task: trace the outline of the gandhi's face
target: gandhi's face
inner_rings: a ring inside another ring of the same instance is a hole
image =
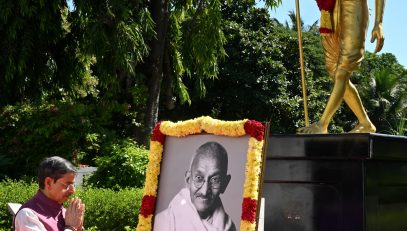
[[[221,168],[222,165],[220,160],[213,156],[198,155],[191,165],[191,170],[187,172],[186,177],[186,181],[190,192],[191,200],[201,217],[201,218],[205,218],[212,212],[215,205],[218,199],[220,194],[224,192],[228,183],[230,179],[230,175],[226,175],[226,170]]]

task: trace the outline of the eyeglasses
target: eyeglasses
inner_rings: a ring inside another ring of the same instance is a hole
[[[219,189],[221,186],[222,181],[222,177],[220,176],[215,176],[210,178],[208,183],[209,183],[211,188],[214,189]],[[196,175],[192,177],[192,181],[193,181],[195,187],[197,188],[201,188],[206,181],[203,176],[198,175]]]
[[[66,190],[74,189],[75,187],[74,183],[68,184],[66,184],[62,182],[56,181],[59,183],[63,186],[64,186]]]

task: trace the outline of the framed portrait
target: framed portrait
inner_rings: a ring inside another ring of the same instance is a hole
[[[140,209],[137,230],[159,230],[245,230],[252,231],[256,230],[259,210],[258,201],[263,169],[265,127],[262,123],[252,120],[226,121],[218,120],[208,117],[201,117],[190,120],[176,122],[162,121],[156,125],[151,136],[149,158],[142,202]]]

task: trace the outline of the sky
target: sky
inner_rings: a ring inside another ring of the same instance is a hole
[[[407,68],[407,12],[406,14],[407,6],[407,0],[387,0],[386,2],[383,19],[383,26],[385,39],[383,49],[377,54],[386,53],[391,53],[395,55],[400,64]],[[315,0],[299,0],[300,10],[300,15],[305,25],[310,25],[319,20],[320,14]],[[282,5],[275,10],[271,10],[270,13],[271,17],[275,18],[281,22],[281,23],[290,22],[288,15],[291,10],[295,12],[295,4],[296,0],[283,0]],[[375,10],[375,0],[368,0],[368,5],[370,13],[369,22],[369,27],[366,39],[366,50],[370,52],[374,52],[376,43],[370,43],[371,33],[374,24]]]

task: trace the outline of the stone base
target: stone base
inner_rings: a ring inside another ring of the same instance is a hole
[[[266,166],[262,190],[265,199],[264,230],[293,231],[403,231],[407,230],[407,137],[392,136],[377,134],[331,134],[327,135],[269,135]]]

